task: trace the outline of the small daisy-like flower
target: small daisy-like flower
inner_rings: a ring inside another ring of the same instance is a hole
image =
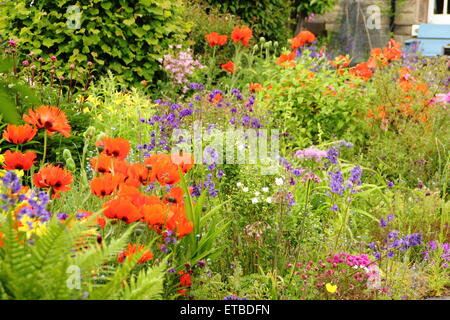
[[[237,187],[241,187],[244,185],[240,182],[237,182],[236,186],[237,184]]]
[[[247,187],[245,187],[241,190],[244,192],[248,192],[249,190],[249,188]]]
[[[255,191],[254,195],[255,193],[255,196],[259,196],[260,194],[260,192],[259,191]]]
[[[266,193],[269,192],[269,188],[268,187],[264,187],[263,186],[262,191]]]
[[[266,200],[267,203],[272,203],[272,198],[271,197],[267,197]]]
[[[255,204],[259,202],[259,199],[256,197],[255,197],[251,199],[252,203]]]
[[[275,179],[275,183],[278,187],[279,186],[283,185],[283,179],[281,178],[277,178]]]

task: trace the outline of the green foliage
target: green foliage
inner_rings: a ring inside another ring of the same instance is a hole
[[[76,2],[65,0],[56,2],[52,1],[40,1],[30,6],[29,1],[19,0],[8,2],[0,7],[1,13],[0,23],[4,37],[18,39],[20,50],[25,53],[32,52],[38,55],[55,55],[60,60],[78,63],[94,62],[97,70],[101,73],[108,69],[113,71],[118,77],[129,83],[137,83],[143,79],[151,82],[159,68],[157,60],[167,46],[181,40],[189,29],[189,23],[184,22],[181,16],[183,9],[181,0],[174,1],[162,0],[107,1],[99,0],[80,0]],[[76,5],[79,9],[74,9],[71,5]]]
[[[163,279],[165,271],[162,264],[133,275],[132,270],[142,254],[137,254],[119,266],[112,264],[126,245],[134,226],[129,227],[121,236],[99,246],[96,240],[95,235],[89,232],[89,223],[78,223],[70,224],[71,220],[62,223],[54,216],[33,245],[29,244],[23,233],[17,232],[11,211],[0,228],[4,234],[4,246],[0,248],[0,288],[4,289],[0,293],[1,299],[120,299],[157,299],[161,297]],[[130,277],[130,283],[124,286],[122,282]]]
[[[301,58],[297,60],[295,68],[284,68],[277,66],[273,66],[264,72],[268,80],[263,84],[271,89],[261,94],[262,105],[274,112],[275,122],[281,131],[289,134],[287,144],[292,144],[299,147],[304,147],[335,139],[345,139],[354,143],[362,143],[365,138],[365,123],[359,112],[360,105],[364,103],[365,97],[356,83],[348,80],[348,77],[341,75],[333,69],[329,68],[325,57],[315,61],[309,57],[308,51],[304,51]],[[315,72],[310,71],[313,67]]]
[[[288,38],[292,36],[292,31],[289,30],[287,24],[290,18],[291,3],[289,1],[279,0],[268,0],[264,1],[242,0],[238,1],[230,0],[225,1],[219,0],[209,0],[208,3],[218,6],[222,12],[229,12],[242,18],[253,30],[256,37],[263,36],[271,40],[276,40],[284,43]]]
[[[209,6],[204,3],[199,4],[195,2],[189,4],[188,8],[185,11],[184,16],[186,20],[192,21],[193,26],[189,35],[189,41],[191,42],[194,53],[202,55],[205,62],[211,57],[213,50],[209,47],[204,35],[212,32],[216,32],[222,35],[228,35],[228,40],[230,44],[230,37],[231,33],[236,26],[240,26],[244,24],[239,17],[226,12],[220,12],[216,6]],[[216,51],[216,58],[218,63],[223,64],[230,60],[233,56],[234,52],[233,47],[228,45]]]
[[[36,93],[27,85],[15,77],[12,73],[14,63],[13,58],[4,55],[0,57],[0,103],[1,107],[0,112],[0,121],[4,121],[7,123],[13,123],[17,124],[20,120],[20,115],[18,111],[23,104],[38,103],[38,99]]]

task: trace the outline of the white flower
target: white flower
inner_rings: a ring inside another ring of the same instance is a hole
[[[263,187],[262,190],[263,192],[267,193],[269,190],[269,188],[267,187]]]
[[[252,198],[251,200],[253,204],[255,204],[259,202],[259,200],[256,196],[255,198]]]
[[[272,197],[267,197],[266,200],[267,203],[272,203]]]
[[[255,196],[259,196],[260,194],[260,192],[256,191],[255,190],[255,194],[254,192]]]
[[[275,179],[275,183],[278,187],[279,186],[283,185],[283,179],[281,178],[277,178]]]
[[[241,190],[244,192],[248,192],[249,190],[249,188],[247,187],[245,187]]]
[[[241,182],[237,182],[236,186],[237,184],[237,187],[242,187],[243,184]]]

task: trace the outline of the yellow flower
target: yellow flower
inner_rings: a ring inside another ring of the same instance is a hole
[[[39,236],[43,234],[45,232],[46,228],[46,224],[36,220],[31,219],[28,215],[24,214],[20,221],[22,225],[17,229],[21,232],[25,232],[28,239],[29,238],[30,238],[33,233],[37,234]]]
[[[18,177],[22,177],[24,175],[24,171],[22,170],[15,170],[15,172]]]
[[[90,111],[91,110],[87,107],[86,106],[83,110],[83,113],[89,113]]]
[[[330,293],[334,294],[335,293],[337,289],[337,285],[332,285],[331,283],[327,283],[326,286],[326,290]]]
[[[4,156],[2,155],[0,155],[0,163],[4,163]]]

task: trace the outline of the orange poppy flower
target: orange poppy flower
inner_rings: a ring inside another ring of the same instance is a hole
[[[241,41],[243,45],[247,47],[248,46],[248,42],[252,36],[252,31],[249,27],[245,26],[241,27],[243,28],[235,27],[231,34],[231,37],[234,43]]]
[[[58,197],[60,192],[65,192],[71,190],[71,188],[67,186],[73,183],[73,179],[72,174],[68,171],[64,169],[57,166],[49,165],[42,168],[38,173],[34,174],[33,179],[34,184],[39,188],[45,189],[50,188],[54,192],[53,197]]]
[[[350,57],[339,55],[333,61],[329,61],[329,62],[333,67],[338,68],[345,68],[349,66],[351,61]]]
[[[99,157],[97,158],[92,158],[90,161],[92,169],[97,172],[102,173],[111,173],[113,169],[114,165],[114,161],[115,159],[111,157],[103,155],[99,155]]]
[[[100,154],[111,156],[120,160],[124,160],[127,156],[130,150],[130,142],[122,138],[115,138],[105,137],[101,140],[97,141],[95,145],[100,149],[103,149]]]
[[[129,199],[120,197],[116,199],[112,199],[108,201],[103,205],[104,211],[104,216],[111,219],[118,219],[123,221],[127,223],[132,223],[141,219],[142,215],[138,209]]]
[[[221,65],[221,67],[222,69],[227,71],[231,73],[234,73],[235,69],[234,63],[232,61],[228,61],[227,63]]]
[[[161,226],[166,224],[167,220],[171,218],[173,214],[166,205],[160,204],[154,204],[152,205],[145,205],[140,208],[143,216],[144,221],[150,226]]]
[[[314,34],[309,31],[302,31],[295,37],[290,39],[291,43],[291,48],[295,50],[303,46],[304,44],[309,43],[316,41],[316,38]]]
[[[158,163],[155,169],[155,174],[156,178],[160,184],[160,185],[164,186],[165,185],[171,185],[178,184],[181,180],[178,169],[178,167],[171,162],[169,158],[165,160]]]
[[[145,246],[141,245],[140,243],[138,247],[136,244],[128,244],[128,248],[126,250],[119,254],[118,261],[118,262],[122,262],[126,259],[124,258],[130,259],[134,254],[139,253],[140,253],[145,250]],[[153,259],[153,255],[150,251],[146,250],[143,254],[137,263],[140,264]]]
[[[167,222],[167,228],[171,230],[176,230],[176,234],[180,239],[193,231],[193,223],[188,220],[185,213],[185,209],[184,206],[176,205],[177,206],[172,206],[171,209],[174,213],[172,217]]]
[[[35,152],[29,151],[28,151],[23,154],[20,152],[12,152],[8,149],[4,154],[4,159],[5,165],[3,165],[3,168],[7,170],[29,170],[36,161],[35,162],[36,156]]]
[[[110,195],[115,191],[116,191],[119,185],[119,183],[123,181],[123,176],[114,176],[110,174],[107,174],[100,177],[94,178],[93,178],[90,183],[92,193],[98,197],[105,197]]]
[[[3,243],[2,239],[4,236],[4,235],[1,231],[0,233],[0,247],[3,247],[4,245],[4,241]]]
[[[292,61],[295,59],[295,51],[293,51],[288,54],[281,54],[279,58],[277,58],[276,63],[281,66],[286,67],[295,67],[296,63]]]
[[[187,172],[193,167],[194,163],[194,159],[192,155],[188,153],[178,152],[180,153],[172,153],[170,158],[172,162],[176,165],[179,165],[183,173]]]
[[[206,34],[205,37],[208,42],[210,47],[217,46],[225,45],[227,41],[228,37],[227,35],[220,35],[216,32],[211,32],[213,33]]]
[[[6,127],[3,133],[3,137],[6,141],[17,144],[22,144],[26,142],[31,141],[35,136],[37,132],[37,129],[27,124],[18,126],[11,124]]]
[[[350,69],[350,72],[352,75],[361,77],[367,80],[371,78],[373,74],[373,73],[369,67],[368,63],[359,63],[359,64],[354,67],[355,68]]]
[[[143,185],[147,185],[150,183],[154,182],[155,178],[151,176],[151,170],[150,170],[144,165],[139,163],[135,163],[128,166],[127,177],[127,179],[133,180],[138,182]]]
[[[402,57],[401,44],[397,42],[393,39],[390,39],[387,47],[383,49],[384,56],[389,60],[398,60]]]
[[[183,202],[184,194],[183,190],[179,187],[174,187],[170,189],[169,193],[164,196],[164,202],[167,203],[176,204],[180,204]]]
[[[250,83],[250,91],[251,93],[255,92],[259,92],[262,91],[262,85],[258,83]]]
[[[62,110],[57,107],[49,106],[42,105],[35,110],[30,109],[28,112],[28,115],[23,115],[23,119],[28,123],[38,128],[42,128],[46,129],[48,134],[52,135],[56,132],[58,132],[67,138],[70,134],[71,128],[65,114]]]

